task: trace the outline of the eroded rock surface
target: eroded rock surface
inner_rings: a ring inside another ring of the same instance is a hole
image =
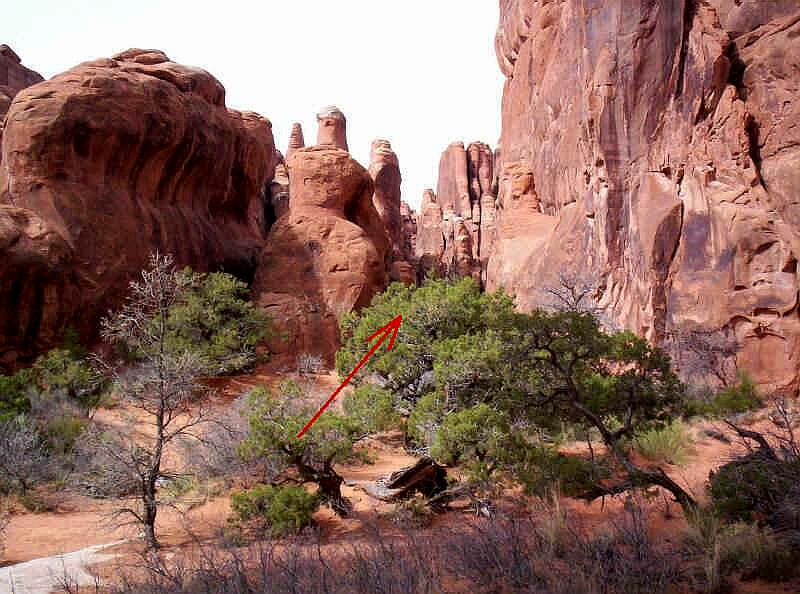
[[[329,106],[324,108],[317,113],[318,131],[317,145],[322,146],[330,146],[341,149],[345,151],[349,150],[347,141],[346,126],[346,118],[339,108],[334,106]]]
[[[296,150],[287,161],[290,192],[289,211],[276,222],[268,236],[253,285],[253,297],[277,322],[277,332],[271,346],[277,352],[320,354],[330,360],[339,344],[338,321],[351,310],[367,306],[375,294],[387,285],[387,263],[392,250],[384,222],[373,204],[374,187],[370,174],[344,150],[327,143]],[[321,120],[320,139],[327,139],[331,126]]]
[[[44,80],[40,74],[23,65],[19,56],[7,44],[0,44],[0,133],[2,133],[2,121],[13,99],[19,91]]]
[[[287,159],[291,157],[297,150],[305,147],[305,143],[304,136],[301,124],[296,122],[292,126],[286,156]]]
[[[426,189],[417,221],[416,253],[421,277],[434,270],[437,274],[448,276],[471,276],[480,281],[484,278],[489,256],[495,236],[496,216],[496,190],[494,186],[494,156],[488,144],[475,142],[466,147],[462,142],[453,142],[441,155],[437,192]]]
[[[792,391],[798,387],[800,348],[797,260],[800,240],[800,7],[795,1],[713,0],[702,2],[663,0],[611,0],[606,2],[502,0],[496,43],[499,64],[506,77],[502,109],[501,155],[498,164],[500,184],[496,247],[488,258],[487,289],[503,286],[517,294],[519,304],[529,308],[539,301],[541,287],[552,284],[559,273],[592,275],[602,291],[602,304],[612,320],[660,343],[676,333],[697,329],[734,333],[742,346],[739,363],[769,388]],[[530,177],[539,205],[521,195],[514,208],[514,197],[527,182]],[[465,209],[463,176],[458,175],[455,208]]]
[[[0,360],[7,365],[60,342],[65,326],[72,325],[88,339],[97,328],[98,318],[119,301],[131,279],[146,265],[149,254],[156,249],[174,254],[179,265],[190,265],[199,270],[224,269],[246,278],[252,275],[266,229],[264,198],[277,160],[269,121],[254,113],[226,109],[224,88],[212,75],[200,69],[176,64],[159,51],[133,49],[109,58],[86,62],[56,77],[21,90],[12,101],[5,121],[0,166]]]
[[[404,228],[401,194],[401,175],[398,158],[388,140],[378,139],[372,142],[369,172],[374,184],[373,203],[384,225],[390,244],[390,249],[388,265],[390,280],[412,284],[416,284],[416,272],[413,263],[413,251],[409,247],[405,234],[409,231]]]

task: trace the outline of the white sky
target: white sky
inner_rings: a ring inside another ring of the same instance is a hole
[[[8,43],[26,64],[47,78],[87,59],[109,56],[130,47],[163,49],[174,61],[207,69],[226,86],[228,106],[256,111],[271,119],[278,149],[285,150],[292,121],[302,122],[307,144],[316,142],[316,110],[328,104],[338,105],[348,118],[348,137],[351,153],[366,167],[373,138],[388,138],[399,157],[403,175],[403,198],[417,208],[424,188],[435,187],[440,153],[453,140],[481,140],[495,146],[500,130],[500,101],[503,80],[494,56],[493,39],[498,16],[498,0],[284,0],[196,2],[140,0],[11,0],[3,8],[0,24],[0,43]]]

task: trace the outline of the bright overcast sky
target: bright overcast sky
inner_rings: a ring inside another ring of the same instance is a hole
[[[85,60],[107,56],[130,47],[161,49],[175,61],[207,69],[225,85],[229,107],[257,111],[271,119],[278,148],[285,150],[292,121],[302,121],[307,144],[316,141],[315,111],[326,105],[338,105],[348,118],[348,137],[351,153],[366,167],[373,138],[388,138],[399,156],[403,177],[403,198],[416,208],[424,188],[435,187],[439,156],[450,142],[481,140],[494,146],[499,136],[502,78],[495,59],[493,41],[498,14],[498,0],[283,0],[194,2],[142,0],[71,1],[67,0],[12,0],[4,6],[0,23],[0,43],[8,43],[20,56],[24,64],[49,77]]]

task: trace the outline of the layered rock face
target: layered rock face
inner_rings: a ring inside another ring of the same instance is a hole
[[[437,191],[425,190],[417,223],[416,253],[422,277],[433,269],[442,276],[471,276],[480,281],[485,278],[485,273],[495,236],[496,206],[496,193],[494,181],[494,156],[488,145],[481,143],[471,143],[466,149],[462,142],[454,142],[443,153],[440,161]]]
[[[351,157],[347,151],[327,143],[323,145],[297,149],[287,161],[290,195],[288,213],[277,220],[267,238],[253,285],[253,296],[276,322],[276,335],[270,347],[277,352],[320,354],[331,361],[339,343],[338,322],[346,313],[369,304],[374,295],[387,285],[387,264],[392,250],[384,223],[373,204],[373,183],[369,172]],[[320,129],[320,138],[327,138]],[[330,128],[322,121],[321,127]]]
[[[0,167],[0,361],[7,365],[59,342],[66,326],[73,325],[88,339],[97,328],[98,318],[124,294],[128,283],[145,265],[154,249],[174,254],[179,265],[189,265],[201,270],[224,269],[246,278],[253,274],[256,258],[266,233],[265,203],[276,160],[270,122],[257,114],[226,109],[224,87],[206,71],[173,63],[161,51],[129,50],[113,57],[84,63],[52,79],[21,90],[10,105],[3,134]]]
[[[778,390],[797,390],[800,349],[797,258],[800,247],[800,30],[800,8],[796,1],[720,0],[610,0],[606,2],[502,0],[495,48],[506,79],[503,100],[496,245],[488,259],[487,289],[503,286],[517,294],[519,304],[529,308],[540,300],[539,288],[554,282],[559,273],[591,275],[599,286],[606,313],[619,324],[661,343],[676,333],[697,329],[734,335],[741,346],[739,361],[762,385]],[[456,180],[463,195],[463,179]]]
[[[40,74],[22,65],[20,57],[6,44],[0,44],[0,134],[2,130],[2,121],[10,106],[11,102],[18,92],[32,85],[44,80]]]
[[[291,157],[297,150],[305,147],[305,142],[302,127],[300,123],[295,122],[292,126],[286,154],[287,159]]]

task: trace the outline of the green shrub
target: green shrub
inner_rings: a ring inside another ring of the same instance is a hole
[[[421,397],[418,401],[408,417],[406,427],[408,438],[417,445],[427,448],[432,444],[445,416],[443,397],[439,393],[431,392]]]
[[[77,359],[85,359],[89,353],[88,349],[81,343],[80,336],[76,329],[71,326],[67,326],[64,332],[62,340],[61,348],[66,350],[72,353],[73,357]]]
[[[92,366],[86,359],[88,350],[80,344],[77,332],[69,327],[65,330],[62,346],[39,356],[31,368],[21,370],[12,375],[0,375],[0,421],[7,420],[31,411],[32,407],[31,399],[48,401],[54,396],[66,397],[85,410],[94,408],[109,384]],[[49,411],[55,407],[47,405]]]
[[[247,285],[229,274],[220,272],[206,274],[194,273],[188,268],[178,273],[181,283],[188,288],[178,303],[170,308],[168,322],[169,328],[168,349],[177,353],[189,351],[199,356],[210,375],[223,375],[247,369],[256,361],[256,347],[268,334],[269,318],[248,299],[249,290]]]
[[[177,500],[197,487],[197,482],[194,476],[190,475],[179,475],[170,478],[162,488],[164,495],[170,500]]]
[[[365,384],[358,387],[351,393],[346,396],[343,403],[343,408],[346,415],[352,418],[370,434],[387,430],[400,425],[401,417],[395,409],[393,396],[388,390],[369,384]]]
[[[508,423],[503,414],[493,409],[488,404],[479,404],[473,407],[455,412],[446,416],[432,443],[431,456],[443,464],[452,465],[460,461],[473,465],[478,464],[487,459],[496,460],[502,457],[503,451],[509,447],[507,438],[509,434]]]
[[[518,467],[517,472],[520,481],[528,493],[541,497],[549,497],[555,490],[568,497],[581,498],[592,498],[603,480],[610,477],[610,469],[605,460],[597,459],[593,462],[578,455],[565,454],[548,447],[537,446],[526,448],[523,463]]]
[[[663,462],[676,465],[681,465],[685,463],[688,457],[688,446],[690,439],[686,427],[679,421],[674,421],[660,428],[652,428],[636,436],[632,441],[632,448],[645,459],[655,462]]]
[[[0,423],[10,420],[29,411],[31,407],[30,399],[28,397],[27,392],[30,388],[33,381],[33,375],[31,371],[26,369],[18,372],[12,375],[0,375]]]
[[[761,399],[757,391],[756,386],[752,379],[748,376],[744,374],[740,376],[740,381],[735,385],[720,391],[715,397],[712,404],[712,410],[718,414],[723,414],[740,413],[755,409],[762,405]]]
[[[74,350],[70,350],[63,348],[56,348],[39,357],[33,365],[32,372],[37,388],[45,397],[59,392],[64,394],[77,403],[86,411],[96,407],[108,386],[107,380],[85,360],[77,357]]]
[[[67,416],[59,416],[47,423],[43,430],[44,439],[47,446],[48,451],[55,454],[67,454],[71,452],[79,438],[88,425],[85,419]]]
[[[273,535],[278,535],[298,532],[305,527],[311,525],[313,513],[319,508],[320,502],[319,498],[316,494],[310,493],[301,487],[293,486],[282,486],[260,485],[249,490],[234,494],[231,499],[231,504],[234,520],[242,522],[263,522]]]
[[[734,521],[754,522],[768,520],[783,504],[788,495],[797,492],[797,486],[800,481],[800,460],[783,460],[771,458],[758,451],[729,462],[710,474],[709,491],[715,508],[721,517]]]
[[[740,572],[744,579],[761,579],[771,582],[788,581],[798,574],[797,565],[800,560],[800,554],[779,541],[774,532],[769,528],[762,528],[755,524],[735,523],[725,528],[720,535],[720,565],[724,573]]]
[[[722,389],[708,399],[699,399],[688,402],[689,415],[720,417],[741,413],[759,408],[763,403],[757,391],[756,385],[747,374],[740,374],[738,384]]]

